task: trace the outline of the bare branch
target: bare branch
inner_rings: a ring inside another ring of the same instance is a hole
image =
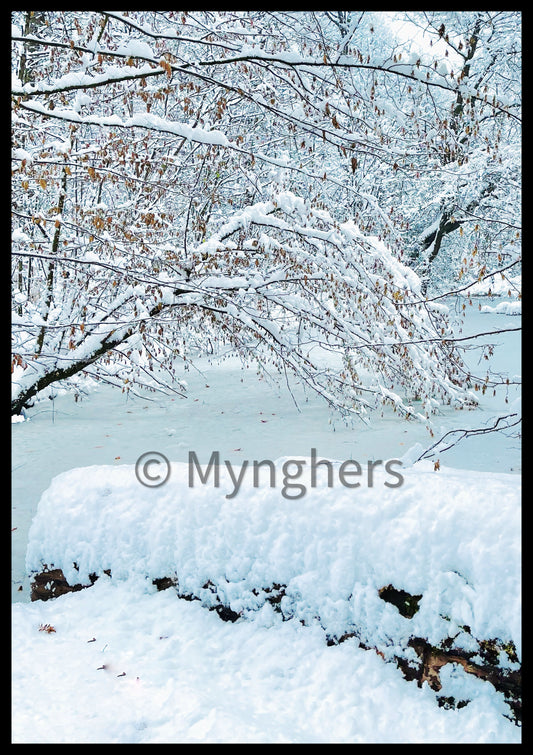
[[[521,424],[522,418],[516,413],[512,413],[497,418],[494,424],[489,427],[465,429],[457,429],[449,431],[427,449],[416,459],[415,463],[424,459],[429,459],[433,457],[438,453],[444,453],[452,448],[465,438],[475,436],[488,434],[496,431],[501,432],[517,426]],[[442,447],[441,446],[446,439],[453,437],[453,441]],[[502,426],[500,424],[506,420],[506,424]]]

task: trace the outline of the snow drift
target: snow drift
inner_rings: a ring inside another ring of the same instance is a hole
[[[133,466],[96,466],[72,470],[56,477],[41,499],[29,535],[27,570],[41,573],[43,567],[61,569],[70,584],[88,584],[107,570],[115,581],[138,575],[151,579],[174,578],[179,594],[196,597],[209,607],[222,604],[239,616],[251,618],[265,608],[274,585],[278,586],[278,608],[286,618],[296,617],[306,624],[319,622],[331,639],[352,632],[364,644],[379,648],[385,657],[416,657],[407,642],[413,637],[423,637],[433,646],[451,645],[476,651],[478,639],[497,639],[502,647],[512,643],[520,654],[520,480],[514,475],[434,470],[430,463],[404,469],[402,486],[391,488],[384,485],[385,473],[375,470],[373,487],[327,487],[326,475],[319,475],[313,487],[309,483],[309,466],[303,468],[302,483],[307,482],[307,495],[291,502],[267,482],[254,487],[245,476],[238,496],[226,498],[234,486],[222,468],[219,489],[207,482],[189,488],[188,465],[175,463],[165,486],[150,489],[138,483]],[[389,585],[410,595],[422,596],[410,618],[379,595]]]

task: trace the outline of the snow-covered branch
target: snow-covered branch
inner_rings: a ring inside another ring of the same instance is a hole
[[[473,87],[485,70],[509,78],[515,58],[499,59],[484,23],[469,15],[478,42],[468,55],[469,75],[453,74],[451,61],[431,59],[399,42],[386,43],[389,27],[376,37],[371,15],[333,17],[329,14],[202,12],[44,12],[14,13],[13,56],[13,379],[17,411],[54,380],[66,380],[84,368],[130,382],[169,367],[189,349],[199,350],[205,342],[235,349],[244,359],[271,360],[281,372],[288,368],[342,411],[361,413],[387,402],[404,415],[426,418],[442,402],[462,406],[476,401],[457,348],[472,338],[453,335],[439,291],[430,290],[441,261],[453,257],[446,269],[446,292],[467,290],[458,280],[479,281],[506,269],[519,257],[515,198],[519,185],[518,122],[505,114],[517,99],[513,96]],[[422,278],[413,270],[412,251],[416,244],[424,249],[427,274]],[[500,251],[497,266],[486,261],[496,242]],[[493,201],[499,201],[498,223],[491,223]],[[502,14],[501,22],[517,25],[514,14]],[[462,207],[479,217],[464,223]]]

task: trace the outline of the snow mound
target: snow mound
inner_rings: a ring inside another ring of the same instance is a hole
[[[462,295],[469,297],[476,296],[511,296],[513,292],[517,294],[521,291],[522,285],[521,275],[509,276],[502,274],[500,276],[496,275],[489,276],[484,280],[475,282],[462,292]]]
[[[134,466],[96,466],[74,469],[56,477],[42,497],[30,530],[26,564],[29,573],[42,571],[43,566],[61,568],[69,584],[91,584],[90,576],[110,570],[114,582],[136,576],[150,578],[176,577],[179,593],[196,597],[209,607],[221,602],[241,617],[255,618],[265,609],[274,585],[278,586],[278,608],[286,618],[295,618],[308,625],[319,622],[330,638],[351,631],[364,643],[380,647],[385,657],[404,654],[410,637],[423,637],[434,646],[460,634],[465,646],[474,638],[494,638],[514,645],[520,654],[520,479],[513,475],[470,472],[442,468],[437,472],[426,462],[402,470],[403,485],[391,487],[384,467],[375,468],[371,481],[364,468],[359,488],[339,484],[339,462],[333,463],[331,480],[323,466],[312,483],[308,458],[297,481],[305,487],[305,496],[289,499],[282,488],[285,459],[276,461],[276,477],[254,481],[244,466],[231,472],[244,475],[237,495],[227,468],[220,467],[220,487],[214,487],[212,474],[190,486],[190,465],[173,462],[167,483],[159,487],[146,487],[138,481]],[[410,619],[378,593],[388,586],[420,597],[417,610]]]
[[[195,602],[177,600],[170,590],[150,593],[136,578],[120,582],[103,577],[92,588],[51,601],[13,605],[14,669],[12,743],[51,744],[140,744],[291,743],[310,744],[407,743],[520,743],[521,730],[505,717],[506,707],[489,686],[477,679],[449,678],[450,695],[473,698],[471,704],[454,710],[436,706],[432,691],[404,681],[394,666],[384,663],[377,654],[360,649],[353,640],[328,648],[319,626],[303,626],[296,620],[283,621],[273,613],[271,621],[241,621],[228,625]],[[39,631],[39,626],[53,626],[57,632]]]
[[[504,301],[492,307],[488,305],[482,306],[480,311],[483,313],[493,313],[509,315],[521,315],[522,311],[522,305],[521,301]]]

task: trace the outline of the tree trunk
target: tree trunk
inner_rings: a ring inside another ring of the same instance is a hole
[[[431,226],[431,230],[428,234],[423,236],[410,256],[412,263],[421,263],[420,273],[422,280],[422,291],[425,296],[429,285],[432,264],[439,253],[445,236],[462,226],[460,222],[454,219],[452,215],[453,209],[453,204],[451,209],[447,208],[443,210],[436,225]],[[463,55],[464,63],[458,80],[462,82],[470,76],[470,65],[478,44],[482,20],[478,18],[468,41],[466,51]],[[453,112],[453,118],[450,125],[455,134],[460,131],[465,102],[460,89],[457,94]],[[481,201],[485,197],[494,190],[495,186],[489,183],[480,193],[480,197],[468,204],[467,211],[471,212]],[[441,163],[446,164],[452,160],[451,154],[444,152]],[[463,136],[459,142],[463,148],[467,143],[467,137]],[[456,160],[457,156],[452,157]]]
[[[23,409],[27,407],[33,398],[41,391],[56,382],[67,379],[81,372],[99,359],[104,354],[122,343],[133,334],[134,330],[132,327],[123,336],[112,338],[113,333],[109,334],[102,342],[100,346],[89,356],[72,363],[67,367],[54,369],[47,372],[19,394],[11,403],[11,415],[20,415]]]
[[[415,252],[414,257],[421,261],[421,268],[419,272],[422,282],[421,288],[424,296],[426,295],[430,280],[432,264],[438,255],[444,238],[448,234],[460,227],[461,223],[453,218],[450,210],[444,210],[442,213],[438,222],[428,234],[423,236]]]

